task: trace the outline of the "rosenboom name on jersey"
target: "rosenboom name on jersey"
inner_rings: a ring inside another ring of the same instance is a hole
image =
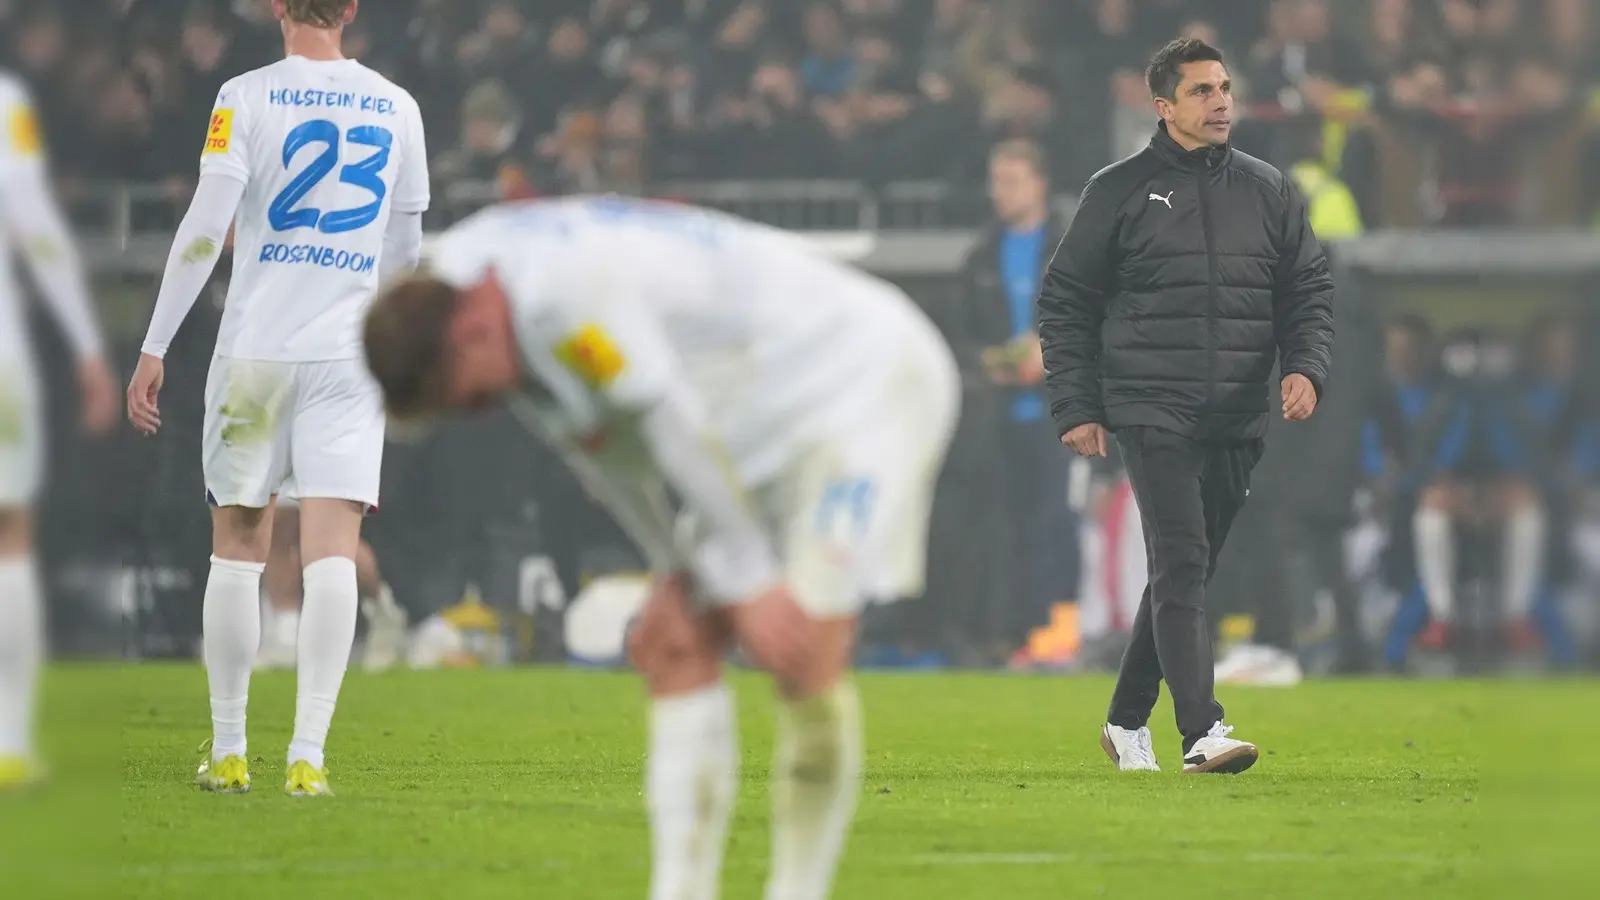
[[[369,274],[374,268],[376,260],[375,256],[320,245],[269,243],[262,247],[258,261],[295,265],[313,265],[321,267]]]

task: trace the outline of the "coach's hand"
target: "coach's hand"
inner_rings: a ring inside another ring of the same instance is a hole
[[[138,431],[146,435],[154,435],[160,427],[158,396],[164,381],[164,363],[162,359],[148,354],[141,354],[137,367],[127,391],[127,408],[129,420]]]
[[[1318,402],[1315,388],[1305,375],[1293,373],[1284,378],[1281,383],[1284,419],[1291,421],[1301,421],[1311,418]]]
[[[1096,423],[1088,423],[1074,428],[1061,438],[1062,443],[1070,448],[1079,455],[1085,457],[1094,456],[1105,457],[1107,453],[1107,441],[1105,427]]]

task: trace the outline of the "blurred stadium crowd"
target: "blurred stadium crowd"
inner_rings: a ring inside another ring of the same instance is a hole
[[[1275,0],[475,0],[387,0],[365,3],[346,50],[415,92],[428,119],[437,180],[493,183],[504,197],[602,188],[627,190],[695,180],[831,178],[876,183],[934,178],[977,188],[989,146],[1001,138],[1032,137],[1044,147],[1057,185],[1067,191],[1147,139],[1149,112],[1140,69],[1154,47],[1180,33],[1204,37],[1228,51],[1245,113],[1235,143],[1282,166],[1311,161],[1351,189],[1365,226],[1574,221],[1594,217],[1600,190],[1600,146],[1588,125],[1600,110],[1594,14],[1589,0]],[[279,51],[270,0],[78,0],[71,4],[10,0],[0,14],[10,61],[37,90],[58,170],[71,198],[106,180],[161,184],[175,202],[185,195],[210,104],[225,78],[270,59]]]
[[[1299,657],[1318,670],[1413,666],[1415,648],[1485,659],[1512,652],[1563,665],[1600,658],[1600,398],[1593,262],[1528,266],[1422,266],[1464,228],[1496,228],[1496,248],[1522,254],[1533,228],[1600,229],[1600,5],[1593,0],[365,0],[344,49],[415,93],[428,123],[436,227],[498,199],[608,190],[692,200],[793,228],[918,230],[923,258],[962,248],[896,279],[935,317],[967,369],[964,419],[937,510],[929,598],[868,625],[868,655],[886,662],[1077,666],[1114,662],[1145,581],[1139,516],[1115,463],[1070,469],[1039,403],[1032,302],[1041,266],[1013,265],[1009,237],[1042,232],[1036,246],[1054,246],[1079,184],[1148,140],[1153,119],[1141,69],[1154,48],[1178,34],[1202,37],[1227,52],[1240,101],[1233,143],[1290,171],[1308,199],[1318,236],[1335,241],[1393,228],[1435,239],[1379,255],[1397,268],[1351,266],[1341,277],[1339,383],[1312,427],[1276,432],[1217,580],[1218,612],[1253,616],[1253,643],[1227,665],[1244,680],[1299,679]],[[99,301],[118,352],[133,358],[173,228],[188,201],[210,109],[223,82],[282,53],[270,0],[0,0],[0,49],[35,92],[60,192],[98,263]],[[516,428],[492,421],[418,445],[386,449],[384,511],[366,529],[400,600],[419,621],[474,586],[501,608],[632,565],[573,483]],[[198,394],[212,350],[222,291],[196,308],[169,358],[171,424],[157,440],[57,453],[61,470],[118,472],[114,486],[59,483],[44,516],[69,547],[91,540],[148,581],[138,628],[171,634],[132,653],[179,652],[197,627],[198,593],[180,572],[205,562],[207,535],[196,461]],[[897,187],[930,201],[909,217],[822,219],[806,211],[837,197],[886,196]]]

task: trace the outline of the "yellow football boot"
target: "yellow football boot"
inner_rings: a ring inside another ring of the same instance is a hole
[[[27,787],[37,783],[42,777],[42,770],[30,759],[23,756],[0,756],[0,792]]]
[[[214,760],[211,753],[211,745],[209,741],[201,749],[204,758],[198,767],[195,782],[197,786],[204,790],[217,793],[236,794],[248,793],[251,786],[251,780],[246,759],[242,756],[235,754],[226,756],[220,760]]]
[[[328,780],[328,772],[326,767],[318,769],[305,760],[296,760],[289,768],[284,791],[291,796],[302,797],[333,796]]]

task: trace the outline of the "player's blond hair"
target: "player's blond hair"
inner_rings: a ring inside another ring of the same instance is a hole
[[[326,28],[335,28],[344,24],[347,12],[353,0],[285,0],[286,17],[297,23]]]

